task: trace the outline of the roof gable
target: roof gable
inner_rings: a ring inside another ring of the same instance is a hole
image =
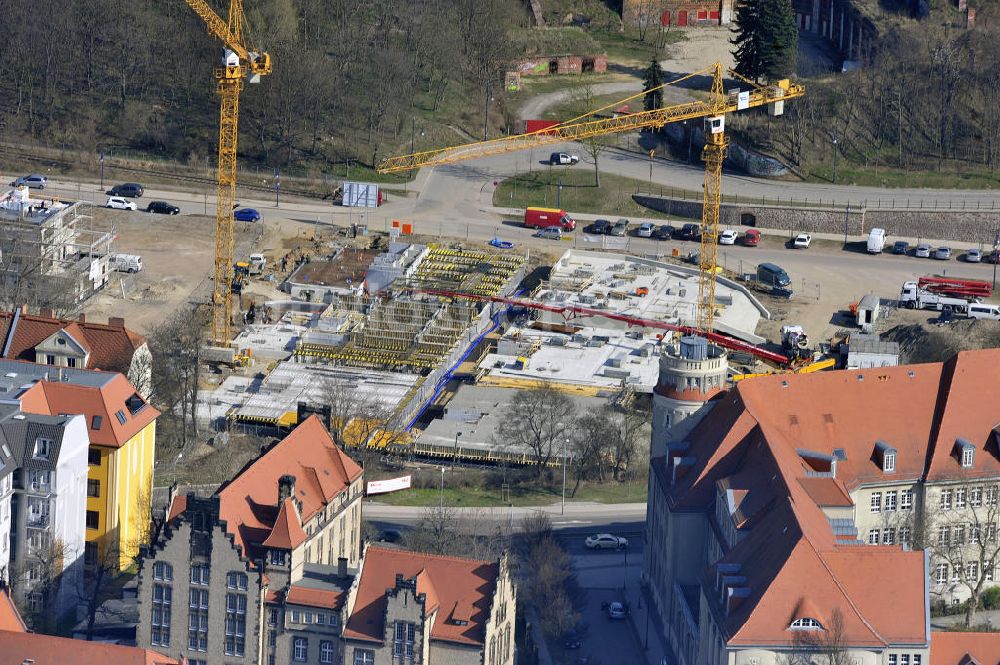
[[[294,549],[306,540],[306,535],[302,528],[297,511],[291,498],[286,498],[282,503],[270,533],[261,545],[266,547],[290,550]]]

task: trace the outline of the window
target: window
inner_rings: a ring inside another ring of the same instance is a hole
[[[86,513],[86,528],[95,530],[99,528],[99,513],[96,511],[87,510]]]
[[[971,508],[977,508],[981,507],[982,503],[982,488],[978,487],[970,489],[969,494],[969,502]]]
[[[268,615],[268,625],[272,626],[276,626],[278,622],[279,614],[279,610],[275,608],[270,608]]]
[[[313,623],[313,616],[312,612],[307,611],[303,613],[303,623],[308,625]]]
[[[935,582],[939,584],[943,584],[947,583],[948,579],[948,565],[943,563],[935,565]]]
[[[76,367],[77,359],[74,357],[67,357],[67,366],[71,368],[75,368]]]
[[[300,623],[300,612],[296,610],[292,610],[290,614],[290,623]]]
[[[35,440],[33,457],[36,459],[43,459],[48,460],[50,456],[52,441],[51,439],[39,437]]]
[[[951,530],[950,526],[939,526],[938,529],[938,536],[937,541],[939,547],[949,547],[951,540]]]
[[[275,630],[268,630],[268,647],[273,649],[276,645],[276,641],[277,633]]]
[[[876,513],[881,511],[882,497],[882,492],[873,492],[871,496],[871,512]]]
[[[889,473],[894,471],[895,467],[895,453],[886,452],[883,456],[883,472]]]
[[[896,654],[890,654],[888,657],[888,665],[898,665],[898,661],[897,656]]]
[[[50,490],[51,475],[49,470],[31,470],[28,477],[30,489],[33,491],[41,491],[46,492]]]
[[[408,660],[412,660],[414,652],[415,632],[415,624],[410,622],[395,621],[395,635],[393,651],[394,657],[401,660],[405,657]]]
[[[885,497],[885,511],[895,511],[897,504],[897,492],[894,491],[890,492],[886,492]]]
[[[879,543],[879,539],[880,533],[879,529],[870,529],[868,536],[868,543],[874,545]]]
[[[962,448],[961,453],[961,463],[962,467],[966,468],[970,468],[973,466],[975,449],[971,446],[967,446]]]
[[[190,571],[190,580],[191,584],[204,586],[209,584],[210,574],[210,567],[207,565],[192,565]]]
[[[953,543],[958,546],[965,545],[965,525],[955,525],[952,530],[953,534]]]
[[[334,662],[334,649],[333,642],[328,640],[324,640],[320,642],[320,663],[331,664]]]
[[[964,488],[960,488],[955,490],[955,509],[966,509],[966,504],[967,490]]]
[[[163,562],[155,562],[153,567],[154,575],[154,580],[161,581],[173,581],[173,570],[170,564]]]
[[[883,530],[883,536],[882,543],[886,545],[891,545],[895,543],[895,528],[890,527]]]
[[[56,359],[55,355],[50,354],[46,354],[46,364],[51,365],[55,365],[56,363]]]
[[[901,491],[900,500],[900,510],[912,510],[913,502],[913,490],[910,489]]]
[[[88,479],[87,482],[87,496],[90,497],[95,497],[95,498],[100,496],[100,480]]]
[[[101,458],[100,449],[92,446],[88,450],[88,464],[91,466],[100,466],[101,462]]]
[[[952,507],[952,490],[942,490],[940,494],[940,509],[945,510],[950,510]]]
[[[909,654],[901,654],[900,657],[900,665],[910,665],[910,659]]]
[[[245,591],[247,590],[247,576],[245,573],[237,572],[229,572],[227,575],[227,588]]]
[[[972,582],[978,581],[979,573],[979,567],[978,562],[970,562],[966,564],[966,577],[967,581]]]
[[[326,617],[325,614],[321,613],[317,613],[316,616],[315,620],[316,624],[323,625],[324,625],[326,621]]]
[[[115,414],[116,418],[122,425],[126,424],[126,417],[123,410],[118,410]]]
[[[984,576],[986,580],[991,582],[994,581],[994,566],[987,565],[984,570]]]
[[[899,527],[899,542],[906,545],[911,545],[911,528],[907,526]]]
[[[972,544],[977,544],[977,545],[981,543],[981,526],[978,524],[969,524],[969,542]]]
[[[790,628],[794,630],[822,630],[823,626],[815,618],[803,618],[797,619],[791,623]]]
[[[199,589],[191,588],[189,592],[189,637],[188,646],[190,650],[206,651],[208,644],[208,611],[209,593],[207,589]]]
[[[245,651],[246,619],[247,598],[246,594],[236,593],[227,593],[226,600],[226,630],[225,651],[226,655],[243,656]]]
[[[375,661],[375,655],[373,650],[356,648],[354,649],[353,665],[374,665]]]
[[[992,486],[987,488],[986,487],[985,498],[985,502],[987,506],[996,506],[998,502],[998,490],[997,486]]]
[[[308,657],[308,643],[307,638],[301,637],[295,637],[293,640],[293,660],[296,662],[306,662]]]
[[[273,565],[285,565],[286,557],[286,552],[281,550],[270,550],[270,563]]]
[[[997,538],[997,526],[994,522],[989,524],[985,525],[985,531],[986,541],[990,543],[996,542]]]
[[[84,563],[88,566],[93,566],[97,564],[98,558],[97,542],[86,542],[84,552]]]
[[[154,646],[170,646],[170,628],[172,593],[172,587],[166,584],[154,583],[153,590],[151,631],[151,641]]]
[[[912,657],[912,664],[915,665],[921,665],[921,662],[922,658],[920,654],[914,654]]]

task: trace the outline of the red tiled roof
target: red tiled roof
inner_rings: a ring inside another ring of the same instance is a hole
[[[967,665],[974,663],[981,665],[1000,665],[1000,633],[951,632],[935,631],[932,636],[930,658],[931,665]]]
[[[76,321],[22,313],[19,317],[5,358],[34,362],[36,358],[34,348],[59,330],[64,330],[90,353],[87,369],[101,369],[126,373],[136,350],[146,343],[145,338],[121,325]],[[0,349],[10,336],[10,329],[14,316],[12,312],[0,312]]]
[[[286,474],[295,477],[294,497],[301,505],[301,523],[306,522],[333,500],[362,474],[362,469],[335,444],[319,418],[312,414],[285,438],[218,490],[220,502],[220,518],[226,522],[227,531],[234,536],[235,543],[241,546],[245,554],[255,558],[259,553],[250,551],[266,540],[271,533],[278,515],[278,479]]]
[[[182,514],[186,510],[187,504],[187,495],[177,494],[179,495],[174,496],[168,510],[167,522],[171,522]]]
[[[86,416],[88,432],[92,443],[103,446],[119,448],[161,414],[140,396],[124,375],[117,373],[108,373],[110,380],[99,388],[58,381],[38,381],[20,395],[21,408],[26,412],[45,415],[82,414]],[[144,404],[134,415],[125,402],[134,396]],[[94,416],[100,416],[100,429],[93,429]],[[119,411],[125,419],[124,424],[120,422],[117,415]]]
[[[386,590],[395,587],[397,573],[407,580],[416,578],[417,592],[426,594],[425,608],[429,613],[435,606],[443,609],[434,622],[431,639],[481,646],[484,642],[485,625],[500,569],[497,563],[370,546],[366,549],[353,609],[344,628],[345,638],[381,642],[383,638],[386,603]],[[460,625],[453,620],[464,620],[459,616],[445,616],[443,612],[450,612],[458,606],[460,615],[468,615],[467,625]]]
[[[292,585],[289,589],[286,596],[286,603],[328,609],[338,609],[345,597],[345,594],[337,591],[304,587],[296,585]]]
[[[298,513],[291,498],[286,498],[282,503],[270,533],[261,545],[266,547],[293,550],[306,540],[306,535],[300,523]]]
[[[822,507],[848,507],[853,506],[853,502],[840,480],[835,478],[821,477],[807,477],[798,479],[799,483],[815,503]]]
[[[4,631],[27,632],[27,628],[22,619],[7,589],[0,589],[0,630]]]
[[[133,647],[86,641],[25,632],[0,631],[0,648],[3,654],[2,659],[4,663],[14,663],[33,662],[39,665],[70,663],[76,665],[179,665],[178,661],[154,651]]]

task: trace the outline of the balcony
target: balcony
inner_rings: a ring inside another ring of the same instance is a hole
[[[29,514],[26,523],[29,528],[43,529],[48,528],[50,521],[50,516],[43,514],[44,515]]]

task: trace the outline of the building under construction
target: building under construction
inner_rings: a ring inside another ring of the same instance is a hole
[[[95,225],[91,204],[80,202],[62,201],[55,198],[34,198],[26,187],[10,190],[0,198],[0,304],[9,309],[22,304],[38,307],[50,307],[59,315],[70,313],[95,292],[105,287],[110,277],[109,259],[115,234],[112,229]]]

